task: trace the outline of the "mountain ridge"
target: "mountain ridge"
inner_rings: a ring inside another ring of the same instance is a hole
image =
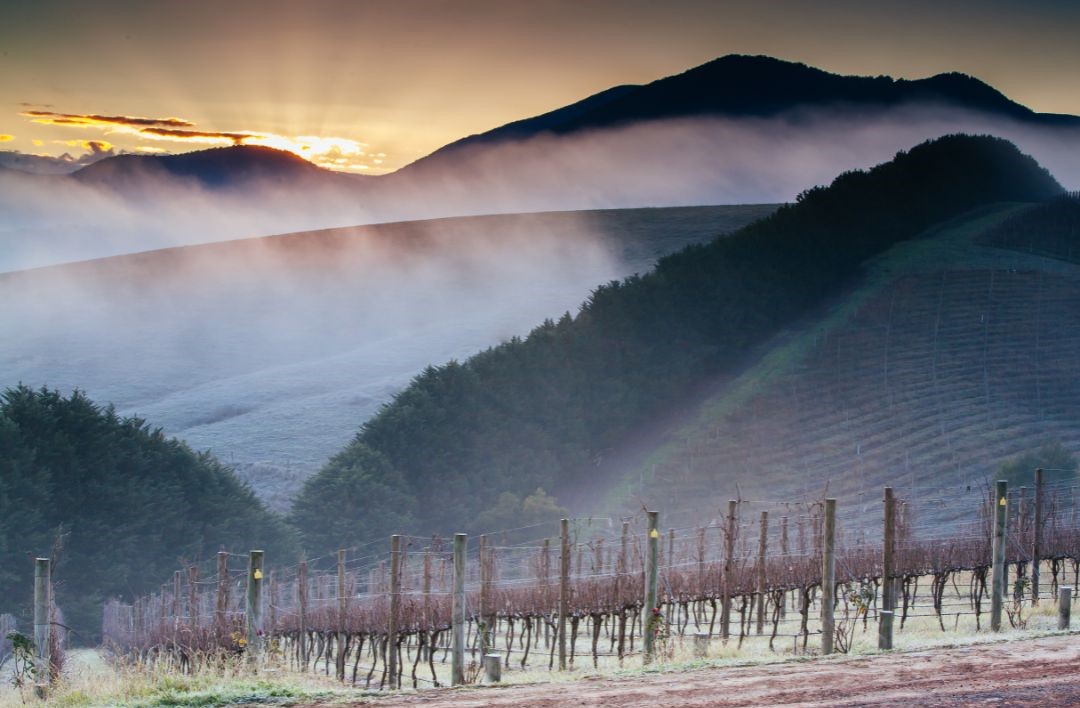
[[[893,107],[903,104],[923,102],[976,110],[1025,121],[1056,125],[1080,126],[1080,116],[1038,113],[1014,101],[980,79],[958,72],[947,72],[920,79],[896,79],[884,75],[874,77],[836,74],[799,62],[786,61],[766,56],[732,54],[645,84],[616,86],[558,109],[457,140],[401,168],[407,171],[437,156],[448,154],[471,145],[532,137],[545,132],[560,134],[587,128],[601,128],[648,120],[699,116],[746,117],[769,117],[800,108],[836,106]],[[719,91],[733,88],[742,105],[724,98],[710,99],[708,91]]]
[[[262,146],[240,145],[166,155],[121,154],[101,160],[71,173],[83,183],[133,185],[148,171],[197,180],[208,187],[231,187],[254,178],[279,182],[308,179],[345,188],[385,183],[430,169],[469,148],[522,141],[545,134],[560,135],[667,119],[700,117],[765,118],[786,115],[797,121],[796,112],[807,109],[882,110],[908,105],[931,105],[962,109],[1040,126],[1080,128],[1080,117],[1066,114],[1039,113],[1011,99],[979,78],[958,72],[946,72],[919,79],[837,74],[802,63],[765,56],[730,54],[649,83],[617,85],[561,107],[455,140],[392,172],[381,175],[355,175],[319,167],[292,153]]]

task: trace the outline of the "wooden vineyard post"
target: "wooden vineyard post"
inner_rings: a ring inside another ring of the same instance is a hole
[[[298,658],[302,672],[307,670],[308,657],[306,647],[307,636],[306,632],[307,618],[308,585],[307,576],[307,564],[305,559],[300,559],[298,567],[297,576],[298,614]]]
[[[453,564],[452,628],[452,648],[451,685],[456,686],[464,684],[464,666],[466,619],[465,574],[465,563],[467,547],[467,534],[457,533],[454,537]]]
[[[48,687],[51,682],[51,662],[50,649],[51,619],[50,615],[51,603],[51,567],[49,558],[37,558],[35,562],[34,577],[34,604],[33,609],[35,660],[35,692],[39,699],[46,700]]]
[[[879,622],[878,645],[879,650],[891,650],[893,647],[893,635],[894,611],[890,610],[881,610],[879,614]]]
[[[174,571],[173,582],[172,607],[174,632],[178,633],[182,618],[181,572],[178,570]]]
[[[731,578],[734,568],[734,551],[736,527],[737,500],[729,500],[726,529],[724,562],[722,590],[721,627],[721,636],[724,641],[728,640],[730,636],[731,608],[732,601],[731,592]]]
[[[825,499],[825,514],[823,532],[823,555],[821,611],[822,655],[832,654],[834,635],[835,577],[835,527],[836,499]]]
[[[706,536],[706,529],[703,527],[698,529],[697,546],[697,563],[698,585],[704,591],[706,587],[705,578],[705,558]]]
[[[215,621],[219,635],[224,638],[228,636],[227,616],[228,602],[228,553],[220,550],[217,554],[217,570],[218,578],[215,611]]]
[[[789,520],[787,516],[781,517],[781,538],[780,536],[782,563],[790,565],[789,530]],[[781,618],[786,617],[786,609],[788,592],[786,590],[781,597],[781,604],[779,609]]]
[[[655,641],[658,624],[656,612],[657,605],[659,550],[658,511],[646,511],[648,523],[645,582],[643,641],[643,661],[645,665],[651,664],[655,657]]]
[[[338,602],[337,621],[338,628],[337,637],[337,648],[335,665],[337,680],[344,682],[346,659],[345,654],[347,609],[345,587],[345,571],[346,553],[345,549],[338,549],[337,554],[337,598]]]
[[[625,654],[626,604],[625,597],[626,578],[629,574],[629,558],[628,553],[630,529],[629,521],[622,521],[619,556],[616,569],[615,586],[615,596],[618,609],[618,656],[621,667]]]
[[[1059,593],[1058,616],[1058,629],[1061,630],[1069,629],[1071,616],[1071,600],[1072,590],[1071,586],[1059,586]]]
[[[485,682],[489,684],[499,683],[501,680],[501,655],[496,653],[482,655],[482,659],[485,676]]]
[[[479,562],[480,590],[478,621],[478,628],[480,643],[480,654],[482,658],[489,653],[491,630],[487,625],[488,619],[489,589],[488,572],[489,568],[487,562],[488,548],[486,535],[480,535],[478,556]]]
[[[1038,467],[1035,471],[1034,500],[1034,517],[1033,530],[1031,584],[1032,602],[1034,606],[1039,603],[1040,583],[1040,558],[1042,539],[1043,510],[1042,506],[1043,496],[1043,469]]]
[[[249,554],[245,615],[247,652],[251,660],[255,661],[261,656],[263,628],[262,617],[262,587],[264,552],[260,550],[251,550]]]
[[[194,631],[198,629],[200,621],[199,612],[198,589],[198,578],[199,574],[197,566],[191,565],[188,569],[188,600],[190,620],[191,626]]]
[[[275,577],[275,572],[271,570],[268,577],[269,585],[269,600],[268,604],[269,614],[269,620],[266,631],[266,640],[272,645],[274,636],[277,626],[277,610],[279,605],[278,588]]]
[[[994,520],[992,550],[992,571],[991,630],[998,633],[1001,629],[1003,598],[1005,590],[1005,547],[1007,500],[1007,481],[1000,480],[996,482],[994,502]]]
[[[570,560],[569,519],[563,518],[560,523],[560,539],[561,543],[560,562],[560,576],[557,635],[559,662],[559,670],[565,672],[567,660],[567,644],[566,627],[569,610],[569,584]]]
[[[387,632],[388,650],[388,665],[390,688],[394,689],[399,688],[398,671],[399,660],[398,651],[398,631],[401,597],[401,536],[396,534],[391,536],[391,550],[390,581],[389,585],[390,599],[389,619]]]
[[[760,530],[756,578],[757,600],[757,610],[756,633],[761,636],[764,632],[766,583],[766,566],[765,568],[767,549],[768,519],[768,512],[762,510],[760,520]]]
[[[895,543],[895,499],[892,487],[884,487],[884,517],[882,563],[882,612],[879,619],[879,627],[878,648],[884,650],[892,648],[893,617],[892,613],[895,608],[895,585],[893,581],[895,561],[894,557]]]
[[[431,546],[425,551],[423,559],[422,596],[422,607],[423,611],[421,628],[425,638],[424,645],[424,652],[421,658],[426,661],[429,658],[432,648],[427,640],[434,626],[431,615],[431,597],[432,563]]]
[[[550,539],[545,538],[543,542],[542,557],[541,556],[542,568],[542,579],[545,602],[549,604],[551,599],[550,592],[550,580],[551,556]],[[551,647],[550,626],[548,622],[543,622],[544,628],[544,644],[545,648]]]

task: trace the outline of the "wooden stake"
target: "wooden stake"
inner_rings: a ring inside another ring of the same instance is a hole
[[[247,649],[248,655],[253,662],[261,656],[262,650],[263,629],[262,612],[262,588],[264,552],[260,550],[251,550],[249,554],[245,614]]]
[[[301,559],[298,566],[297,583],[297,589],[299,610],[298,625],[298,657],[300,661],[302,671],[307,671],[308,655],[306,647],[307,636],[306,632],[307,620],[308,587],[307,570],[307,564],[305,559]]]
[[[821,613],[822,655],[832,654],[835,625],[834,620],[835,590],[835,527],[836,499],[825,499],[825,515],[823,533],[823,559]]]
[[[760,530],[756,578],[757,600],[757,612],[756,633],[761,636],[764,631],[766,583],[766,565],[768,522],[768,511],[762,511],[760,518]]]
[[[431,594],[432,572],[432,559],[430,548],[424,552],[423,563],[422,595],[423,601],[423,613],[422,630],[429,633],[433,628],[433,624],[431,614]]]
[[[346,554],[345,549],[338,549],[337,554],[337,593],[338,607],[337,618],[338,630],[337,634],[336,673],[338,680],[344,682],[345,678],[345,668],[346,662],[345,657],[347,606],[345,587],[345,576]]]
[[[879,614],[879,625],[878,648],[881,650],[891,650],[893,647],[893,632],[894,612],[891,610],[882,610]]]
[[[893,581],[895,573],[894,563],[895,537],[895,499],[892,487],[884,487],[884,496],[883,552],[882,557],[883,566],[882,583],[882,612],[879,616],[879,627],[878,648],[884,650],[892,648],[893,614],[895,607],[895,585]]]
[[[188,567],[188,598],[190,621],[192,629],[198,629],[200,620],[199,615],[198,588],[198,578],[199,574],[197,566],[193,565]]]
[[[1034,504],[1034,519],[1032,553],[1031,588],[1033,605],[1037,605],[1039,601],[1040,585],[1040,566],[1042,545],[1043,507],[1043,468],[1035,469]]]
[[[464,684],[464,668],[466,617],[465,577],[465,564],[467,548],[467,535],[459,533],[454,536],[453,571],[452,621],[452,653],[451,684],[455,686]]]
[[[35,692],[39,699],[45,700],[52,676],[50,650],[51,640],[51,567],[49,558],[37,558],[35,562],[34,579],[34,609],[33,618],[34,624],[35,664]]]
[[[490,648],[491,628],[487,625],[489,618],[489,612],[488,608],[490,585],[488,576],[489,568],[487,557],[488,551],[486,535],[479,535],[479,565],[480,587],[479,610],[480,653],[482,657],[488,653]]]
[[[724,641],[730,638],[732,576],[734,569],[734,551],[736,531],[737,500],[729,500],[725,544],[725,555],[722,586],[721,636]]]
[[[998,633],[1001,629],[1002,612],[1006,578],[1005,571],[1005,544],[1007,504],[1007,481],[999,480],[996,484],[994,507],[994,519],[992,550],[992,569],[991,630]]]
[[[643,625],[643,664],[648,665],[655,659],[655,641],[657,626],[654,616],[654,612],[657,608],[659,550],[658,511],[647,511],[648,528],[647,537],[647,549],[645,569],[645,592],[643,612],[644,616]]]
[[[215,622],[219,633],[224,636],[228,634],[227,620],[229,576],[228,575],[228,553],[220,550],[217,555],[217,569],[218,579],[215,612]]]
[[[781,553],[784,563],[790,564],[789,553],[789,520],[787,516],[781,517],[781,535],[780,539],[781,547]],[[784,591],[781,599],[780,612],[781,619],[786,617],[786,609],[788,592]]]
[[[492,653],[483,655],[483,663],[485,675],[485,682],[491,684],[501,682],[501,655]]]
[[[182,617],[181,570],[174,571],[173,584],[172,607],[174,631],[178,631]]]
[[[388,642],[388,665],[390,688],[394,689],[399,688],[398,671],[399,660],[398,651],[398,632],[401,597],[401,536],[396,534],[391,536],[390,594],[390,604],[387,636]]]
[[[1072,590],[1071,586],[1059,586],[1059,593],[1058,620],[1058,629],[1061,630],[1069,629],[1070,625],[1071,607],[1071,598]]]
[[[569,520],[564,518],[560,523],[561,548],[560,559],[560,578],[557,634],[559,667],[560,671],[566,671],[567,651],[567,644],[566,627],[569,610],[569,584],[570,560]]]

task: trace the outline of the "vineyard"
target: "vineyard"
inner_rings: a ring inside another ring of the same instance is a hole
[[[642,465],[642,479],[627,480],[633,498],[646,498],[655,506],[713,508],[733,495],[804,497],[829,484],[829,494],[873,517],[878,486],[902,484],[911,491],[939,486],[944,480],[967,487],[987,478],[1006,459],[1045,444],[1060,443],[1074,453],[1079,451],[1080,385],[1080,272],[1070,245],[1080,225],[1080,198],[1073,195],[1040,207],[997,206],[897,248],[869,266],[866,281],[829,314],[805,325],[795,336],[706,403],[697,419],[668,437],[673,440]],[[924,518],[949,523],[948,514],[922,509]]]
[[[378,542],[290,565],[278,565],[254,551],[246,563],[222,553],[207,562],[186,564],[156,594],[127,603],[112,600],[104,610],[105,645],[118,657],[190,667],[230,656],[267,657],[292,670],[332,674],[346,684],[369,688],[422,687],[480,681],[481,657],[495,655],[508,680],[515,673],[624,666],[631,660],[662,661],[692,649],[695,656],[752,649],[789,654],[848,652],[859,633],[876,636],[883,619],[901,634],[916,623],[933,623],[942,634],[1025,626],[1039,599],[1052,606],[1061,585],[1080,581],[1080,529],[1075,485],[1043,482],[1039,470],[1035,489],[1000,490],[940,490],[929,498],[900,498],[887,488],[884,521],[875,528],[844,523],[844,511],[831,500],[785,504],[751,500],[734,501],[707,526],[656,530],[655,511],[629,519],[564,519],[555,538],[544,525],[483,535],[467,550],[463,534],[450,543],[437,537],[393,536],[387,553]],[[922,508],[946,508],[959,521],[944,534],[939,525],[920,521]],[[462,662],[460,676],[450,670],[457,654]],[[459,653],[454,651],[454,626],[460,627]],[[454,622],[456,586],[460,616]],[[994,588],[1003,602],[995,611]],[[1002,530],[995,542],[995,520]]]

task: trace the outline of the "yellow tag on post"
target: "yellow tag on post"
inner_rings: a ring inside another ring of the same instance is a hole
[[[254,579],[257,580],[261,580],[263,576],[261,569],[256,569],[253,574]]]
[[[652,529],[650,532],[650,537],[653,538],[658,538],[659,534],[657,529]]]
[[[1001,497],[999,501],[999,506],[1006,506],[1007,504],[1006,497]]]

